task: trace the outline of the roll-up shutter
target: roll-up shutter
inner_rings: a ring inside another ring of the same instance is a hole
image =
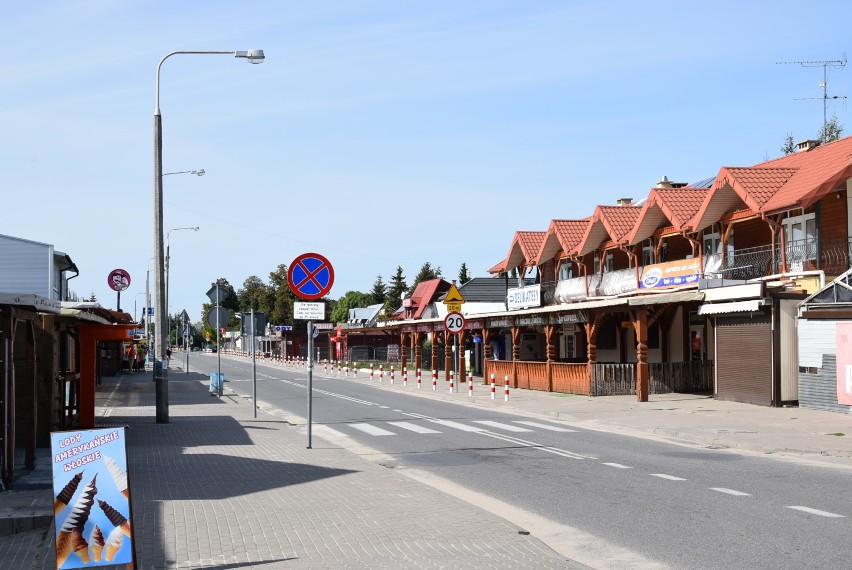
[[[753,318],[716,318],[716,342],[717,350],[715,364],[717,379],[717,399],[727,400],[759,405],[768,406],[772,405],[772,341],[771,318],[762,316]]]

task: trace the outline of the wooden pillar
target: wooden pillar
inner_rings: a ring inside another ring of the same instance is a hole
[[[589,383],[589,393],[593,395],[592,388],[592,377],[594,366],[596,363],[596,339],[600,321],[595,313],[590,313],[588,321],[585,325],[585,329],[587,340],[587,355],[588,359],[587,370],[587,375]]]
[[[400,333],[401,354],[400,355],[400,366],[401,370],[405,370],[407,367],[407,352],[406,347],[409,333]]]
[[[512,376],[510,380],[513,388],[518,388],[517,379],[517,362],[520,361],[520,346],[521,328],[513,325],[511,329],[512,345]]]
[[[483,365],[482,369],[483,383],[488,385],[489,381],[489,363],[492,358],[492,349],[490,339],[491,334],[489,328],[483,328],[482,332],[483,354]]]
[[[452,369],[453,360],[452,347],[452,335],[446,332],[443,332],[445,358],[444,359],[444,371],[445,381],[449,382],[450,372]]]
[[[636,388],[637,400],[640,402],[647,402],[649,398],[649,366],[647,360],[647,348],[648,336],[647,313],[647,309],[639,309],[635,311],[634,328],[636,333],[637,347]]]
[[[431,351],[431,370],[437,370],[439,362],[438,355],[438,346],[437,348],[438,340],[438,332],[432,332],[431,335],[432,340]]]
[[[415,370],[422,370],[422,353],[423,335],[419,332],[411,332],[411,347],[414,353]]]
[[[466,373],[465,350],[464,351],[466,336],[466,331],[463,330],[456,335],[458,342],[457,351],[458,349],[457,358],[458,365],[457,368],[457,375],[456,382],[466,378]]]
[[[552,364],[555,360],[557,354],[555,342],[556,334],[556,325],[549,324],[544,326],[546,345],[546,368],[548,391],[553,392],[553,385]]]

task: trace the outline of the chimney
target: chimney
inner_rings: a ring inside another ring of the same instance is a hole
[[[656,185],[657,188],[672,188],[672,183],[668,180],[667,176],[663,176],[662,178]]]
[[[810,140],[804,140],[797,143],[797,152],[805,152],[811,150],[816,147],[821,143],[817,140],[808,139]]]
[[[618,206],[622,206],[629,205],[633,202],[632,198],[619,198],[616,202]]]

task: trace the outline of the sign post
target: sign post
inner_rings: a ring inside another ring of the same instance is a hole
[[[453,342],[452,347],[453,353],[453,377],[457,379],[458,369],[458,333],[464,330],[465,324],[464,316],[458,312],[450,312],[445,318],[444,322],[446,333],[453,335]],[[455,383],[455,391],[458,392],[458,380]]]
[[[217,379],[218,387],[216,395],[221,398],[223,395],[223,380],[221,370],[221,366],[220,327],[223,320],[227,322],[229,315],[228,311],[220,306],[220,302],[224,300],[225,289],[220,285],[215,282],[207,293],[208,298],[217,305],[209,311],[207,316],[208,322],[211,326],[215,326],[216,330],[217,366]]]
[[[297,296],[306,301],[315,301],[322,298],[331,290],[334,280],[334,270],[328,259],[318,253],[305,253],[298,256],[289,266],[287,275],[289,288]],[[294,303],[294,319],[307,319],[308,352],[306,361],[307,367],[307,449],[312,449],[312,387],[313,355],[313,319],[324,319],[324,303]]]

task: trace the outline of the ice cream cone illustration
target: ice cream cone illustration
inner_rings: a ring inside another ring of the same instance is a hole
[[[98,504],[112,524],[117,528],[120,529],[123,534],[129,537],[131,536],[131,531],[130,522],[119,512],[103,500],[98,500]]]
[[[114,528],[110,533],[107,539],[105,547],[105,560],[111,562],[116,553],[120,548],[123,541],[123,536],[122,531],[118,528]]]
[[[55,498],[54,505],[54,513],[55,515],[62,511],[68,504],[76,491],[78,486],[82,479],[83,471],[81,471],[74,475]]]
[[[89,564],[88,542],[83,537],[81,532],[75,529],[71,533],[71,543],[72,549],[79,557],[83,562]]]
[[[121,468],[110,456],[104,456],[104,462],[110,475],[115,483],[116,486],[125,498],[129,498],[129,494],[127,476],[125,472]]]
[[[97,474],[85,487],[75,503],[71,512],[66,518],[57,535],[56,549],[57,553],[57,567],[62,565],[72,551],[76,552],[81,549],[86,549],[88,545],[82,537],[82,533],[92,507],[97,490],[96,484]],[[87,550],[84,556],[88,559]]]
[[[98,525],[95,525],[92,530],[89,536],[89,544],[92,557],[98,563],[101,559],[102,551],[104,547],[105,543],[104,537],[101,530]]]

